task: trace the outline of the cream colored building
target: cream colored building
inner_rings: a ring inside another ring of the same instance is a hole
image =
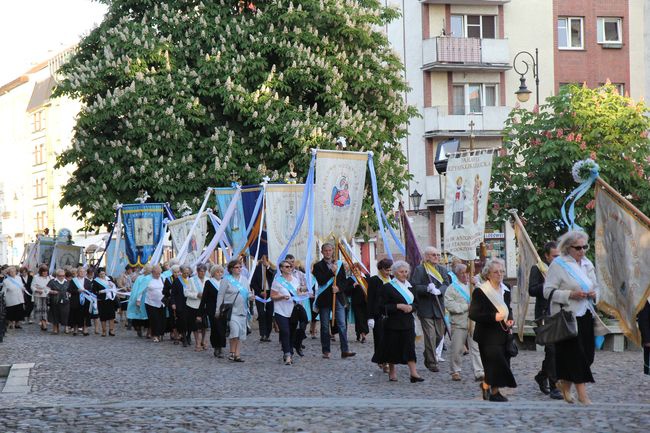
[[[0,152],[4,156],[0,179],[0,262],[16,264],[20,261],[25,244],[34,241],[37,235],[48,229],[50,234],[63,228],[69,228],[75,236],[82,224],[72,216],[73,209],[69,207],[60,208],[61,189],[69,177],[71,169],[55,169],[56,158],[71,142],[73,129],[80,106],[80,102],[66,98],[51,99],[51,94],[56,82],[55,72],[68,50],[34,67],[10,82],[0,86]]]

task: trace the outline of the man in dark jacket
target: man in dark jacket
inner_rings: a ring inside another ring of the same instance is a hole
[[[424,262],[416,267],[410,281],[416,293],[418,305],[417,314],[422,326],[425,349],[424,354],[424,363],[426,368],[433,372],[439,372],[438,361],[435,352],[445,333],[444,314],[444,294],[451,281],[446,269],[439,264],[440,254],[437,248],[430,246],[424,250]]]
[[[563,399],[561,392],[556,387],[555,362],[555,348],[553,344],[547,344],[545,347],[545,358],[542,364],[541,370],[535,375],[535,380],[539,386],[541,392],[548,395],[553,399]],[[544,298],[543,289],[545,278],[537,265],[533,265],[530,271],[529,278],[529,295],[536,297],[535,308],[535,319],[541,318],[547,314],[548,301]],[[559,250],[556,243],[552,241],[546,243],[543,248],[543,255],[542,259],[547,266],[559,255]]]
[[[345,313],[346,300],[343,292],[346,282],[346,274],[341,261],[334,258],[334,246],[328,242],[322,245],[321,252],[323,256],[322,260],[314,264],[313,271],[318,286],[314,303],[315,309],[317,308],[320,316],[320,333],[323,358],[330,359],[330,314],[334,307],[334,326],[338,330],[342,358],[354,356],[354,352],[349,351],[347,336],[347,327]]]
[[[255,303],[258,314],[259,330],[261,342],[271,342],[270,336],[273,328],[273,317],[274,311],[273,302],[270,296],[270,289],[275,275],[276,269],[269,261],[266,255],[263,255],[256,267],[254,271],[250,286],[253,290],[255,295]]]

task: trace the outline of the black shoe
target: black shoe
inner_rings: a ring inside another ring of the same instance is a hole
[[[215,357],[219,357],[221,354],[221,349],[219,348],[215,348],[213,352],[214,356]]]
[[[295,352],[301,357],[304,357],[304,352],[301,350],[303,349],[295,348]]]
[[[137,329],[137,336],[141,338],[143,337],[142,329]]]
[[[418,377],[410,376],[410,382],[413,383],[423,382],[425,380],[421,377]]]
[[[355,356],[356,354],[355,352],[351,352],[347,351],[349,352],[342,352],[341,355],[342,358],[346,358]]]
[[[557,388],[550,390],[550,394],[549,395],[551,399],[562,400],[563,400],[563,398],[562,394]]]
[[[496,402],[507,402],[508,400],[507,398],[503,396],[500,392],[495,393],[497,394],[490,394],[489,399],[489,401]]]
[[[534,378],[534,379],[537,383],[541,392],[547,395],[551,392],[550,391],[547,378],[538,373]]]
[[[489,399],[490,391],[489,385],[487,388],[483,387],[483,383],[481,383],[480,387],[482,395],[483,400],[487,400]]]

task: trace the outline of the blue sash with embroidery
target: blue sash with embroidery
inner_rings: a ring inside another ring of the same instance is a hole
[[[412,304],[414,300],[414,295],[404,290],[394,278],[390,283],[400,294],[404,299],[408,305]]]
[[[459,281],[457,277],[453,272],[449,271],[448,273],[449,273],[452,283],[452,285],[465,300],[469,303],[471,302],[471,299],[469,294],[462,286]]]
[[[333,285],[334,281],[340,270],[342,265],[342,261],[338,259],[337,264],[336,272],[334,273],[334,277],[330,278],[323,286],[319,286],[316,294],[314,300],[314,305],[315,305],[318,298],[329,286]]]
[[[294,301],[299,303],[309,299],[309,295],[308,293],[302,296],[299,295],[293,285],[289,282],[282,276],[278,276],[276,279],[290,294]]]

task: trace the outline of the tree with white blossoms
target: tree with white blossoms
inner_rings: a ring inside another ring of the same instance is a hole
[[[374,151],[381,201],[387,211],[410,176],[398,141],[406,135],[408,119],[416,114],[414,108],[406,106],[402,95],[408,88],[402,76],[403,66],[380,29],[399,15],[376,0],[277,0],[273,1],[105,0],[109,8],[103,22],[81,41],[78,51],[60,70],[64,78],[55,93],[80,99],[84,104],[75,127],[73,145],[59,156],[58,166],[73,164],[76,169],[64,189],[62,205],[77,205],[78,215],[89,227],[111,224],[114,202],[132,202],[139,190],[148,190],[151,202],[170,202],[175,209],[185,201],[196,209],[207,187],[229,185],[234,180],[244,184],[257,184],[266,175],[273,181],[305,180],[311,148],[335,149],[337,137],[346,137],[347,150]],[[368,193],[361,227],[374,219]]]

